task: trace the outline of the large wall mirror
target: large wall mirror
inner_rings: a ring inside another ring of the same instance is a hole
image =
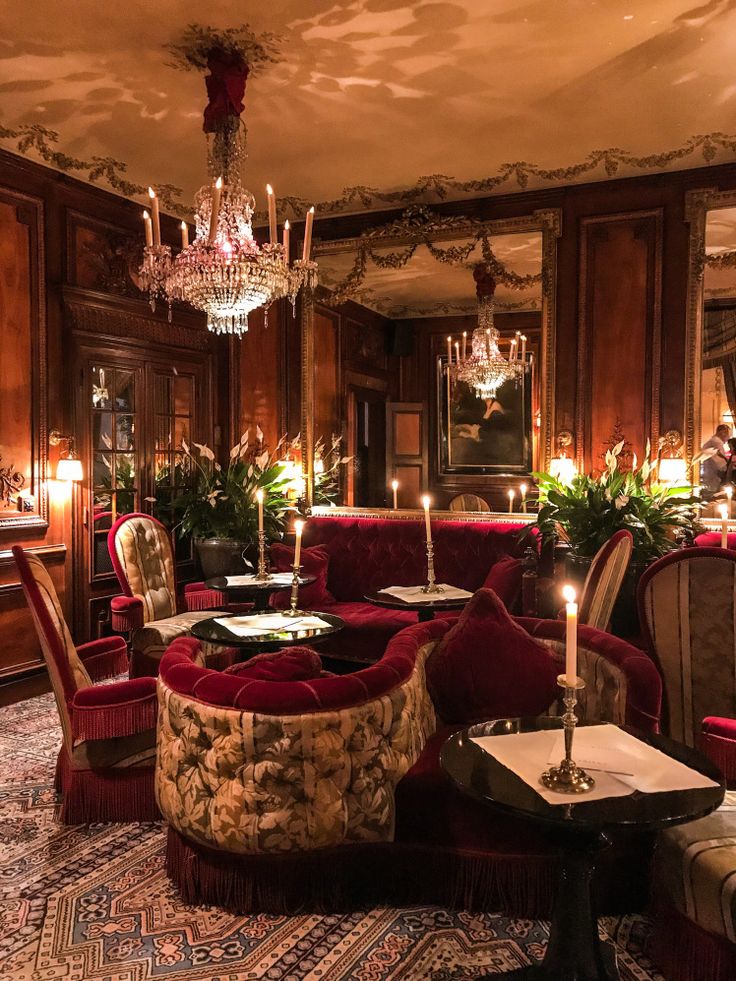
[[[688,195],[687,212],[691,225],[690,271],[688,313],[688,392],[686,430],[686,454],[689,461],[701,450],[703,457],[693,469],[693,480],[701,484],[704,493],[711,498],[718,497],[724,485],[731,482],[733,476],[727,468],[728,440],[736,435],[736,192],[701,190]]]
[[[304,303],[302,318],[302,431],[309,506],[321,504],[313,490],[322,465],[320,453],[333,439],[336,421],[350,463],[346,465],[336,504],[364,509],[391,507],[391,478],[400,476],[399,507],[417,507],[419,494],[428,488],[441,510],[454,498],[475,493],[496,510],[510,483],[548,465],[553,445],[556,249],[560,228],[560,212],[549,210],[513,218],[485,220],[442,216],[418,207],[390,223],[371,228],[359,237],[317,241],[313,253],[319,264],[319,287],[312,303]],[[481,396],[447,367],[466,349],[470,354],[472,334],[480,322],[475,270],[481,268],[489,272],[493,281],[493,321],[499,332],[499,349],[506,359],[523,344],[527,369],[499,387],[492,397]],[[342,405],[342,418],[336,420],[333,405]]]

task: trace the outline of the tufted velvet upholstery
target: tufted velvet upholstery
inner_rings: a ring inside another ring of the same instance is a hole
[[[390,585],[415,585],[426,581],[426,540],[423,520],[321,517],[310,517],[304,531],[304,546],[321,546],[329,555],[327,587],[336,601],[320,608],[340,616],[346,623],[345,629],[322,644],[320,650],[327,654],[343,655],[367,663],[375,662],[383,653],[389,641],[400,630],[417,622],[416,612],[378,608],[364,601],[365,594]],[[432,522],[436,579],[474,592],[483,585],[493,565],[508,556],[521,557],[525,548],[519,543],[519,531],[527,526],[513,523],[446,521]]]
[[[111,601],[112,614],[121,629],[129,629],[132,650],[131,663],[131,677],[156,675],[160,659],[168,645],[178,637],[188,635],[193,623],[213,616],[212,609],[222,602],[222,596],[204,588],[184,593],[188,608],[184,613],[177,612],[177,591],[175,558],[169,532],[160,522],[148,515],[133,513],[121,516],[113,525],[108,534],[108,548],[114,569],[124,595]],[[208,648],[203,654],[216,657],[222,667],[232,662],[232,652]]]
[[[393,836],[395,785],[418,757],[436,723],[425,682],[424,665],[427,647],[446,625],[431,624],[413,628],[418,635],[397,643],[381,662],[353,675],[292,682],[271,682],[211,671],[194,663],[197,642],[183,638],[172,644],[162,661],[158,683],[159,713],[156,788],[158,803],[169,824],[186,838],[200,844],[240,854],[316,849],[348,842],[386,841]]]
[[[330,517],[311,517],[304,530],[304,545],[323,545],[330,556],[328,588],[338,602],[360,601],[366,593],[391,585],[413,585],[426,581],[426,555],[424,522],[419,520]],[[442,520],[432,522],[436,579],[474,592],[482,585],[492,565],[504,556],[522,557],[524,549],[518,540],[519,532],[527,525],[489,522],[469,522]]]

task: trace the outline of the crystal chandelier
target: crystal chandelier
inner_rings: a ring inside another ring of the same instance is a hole
[[[190,245],[187,222],[181,222],[182,248],[174,257],[170,246],[161,244],[158,199],[153,189],[149,189],[151,213],[144,211],[146,243],[140,275],[142,287],[148,292],[153,309],[158,298],[168,303],[171,320],[171,301],[183,301],[206,314],[208,329],[216,333],[240,335],[248,330],[248,313],[260,307],[267,309],[275,300],[288,296],[293,306],[301,287],[315,288],[317,279],[317,265],[310,260],[314,207],[307,214],[302,257],[291,263],[289,221],[284,224],[282,241],[278,241],[275,194],[268,185],[269,242],[258,244],[251,228],[256,199],[242,184],[240,173],[245,154],[244,128],[240,120],[249,66],[240,54],[215,48],[208,56],[207,90],[209,101],[204,114],[204,130],[208,137],[208,168],[210,179],[195,195],[195,238]]]
[[[455,361],[452,356],[452,339],[448,336],[448,362],[451,374],[455,380],[465,382],[481,399],[495,399],[499,389],[505,382],[512,380],[518,385],[526,369],[526,337],[518,332],[512,341],[508,360],[502,355],[499,346],[499,333],[494,324],[493,311],[493,299],[495,291],[495,281],[487,265],[479,262],[473,270],[478,302],[478,325],[472,332],[470,355],[466,354],[467,336],[463,333],[462,350],[459,342],[455,342]]]

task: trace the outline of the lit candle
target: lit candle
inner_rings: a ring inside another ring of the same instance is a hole
[[[213,186],[210,222],[208,237],[208,244],[213,244],[216,236],[218,223],[222,188],[223,184],[222,177],[218,177]]]
[[[284,262],[288,268],[290,261],[290,223],[288,219],[284,222],[283,235]]]
[[[148,192],[151,201],[153,230],[153,243],[156,247],[161,245],[160,226],[159,204],[157,196],[153,188],[149,187]]]
[[[302,534],[305,522],[302,520],[296,520],[294,524],[295,534],[296,538],[295,543],[294,566],[298,568],[300,564],[301,546]]]
[[[517,358],[519,357],[521,332],[517,330],[515,333],[514,344],[514,357]]]
[[[397,479],[393,479],[391,484],[393,496],[393,509],[397,511],[397,493],[399,484]]]
[[[467,332],[468,331],[463,331],[462,338],[462,360],[465,362],[466,358]]]
[[[521,334],[521,341],[522,345],[521,350],[521,360],[525,362],[526,356],[526,351],[527,339],[526,335]]]
[[[181,225],[181,236],[182,250],[188,249],[189,244],[189,239],[188,226],[186,222],[182,220]]]
[[[509,360],[513,360],[515,359],[517,339],[513,338],[510,343]]]
[[[277,240],[276,204],[276,200],[272,186],[269,184],[266,185],[268,200],[269,230],[269,237],[272,245],[276,244]]]
[[[310,259],[312,238],[313,222],[315,210],[314,206],[312,206],[307,213],[306,219],[304,240],[303,247],[303,253],[302,260],[307,263]]]
[[[459,341],[455,341],[454,345],[455,349],[455,360],[456,364],[459,364],[460,356],[460,346]]]
[[[577,683],[577,627],[578,609],[575,590],[571,585],[565,585],[562,590],[566,603],[566,651],[565,670],[567,687],[576,687]]]
[[[721,548],[726,549],[728,546],[728,509],[726,505],[722,504],[719,507],[721,519]]]
[[[258,530],[259,534],[262,534],[264,530],[264,493],[262,488],[258,488],[255,493],[255,495],[258,507]]]
[[[427,494],[422,497],[422,505],[424,509],[427,545],[432,543],[430,515],[430,498]]]
[[[508,512],[513,514],[513,507],[515,495],[515,492],[513,488],[510,488],[507,493],[508,493],[508,497],[509,503]]]
[[[153,244],[153,238],[151,218],[148,211],[144,209],[143,214],[146,247],[150,248]]]
[[[527,513],[526,497],[527,491],[527,486],[524,482],[520,485],[521,503],[521,507],[522,513]]]
[[[732,504],[733,490],[733,486],[729,484],[730,485],[726,485],[724,489],[727,497],[728,503],[728,514],[729,520],[732,516]]]
[[[448,365],[452,365],[452,341],[451,336],[447,335],[447,345]]]

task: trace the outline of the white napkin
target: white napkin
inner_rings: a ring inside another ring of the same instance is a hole
[[[629,795],[636,790],[647,793],[674,791],[719,786],[715,782],[610,723],[593,726],[581,726],[575,730],[572,757],[578,765],[589,771],[596,781],[593,790],[580,795],[561,794],[547,789],[538,781],[542,772],[560,762],[564,755],[564,733],[560,730],[543,730],[535,732],[473,738],[474,742],[522,779],[551,804],[566,804]]]
[[[237,636],[247,637],[280,632],[296,632],[308,630],[329,628],[330,624],[319,617],[307,614],[295,617],[276,614],[264,614],[262,615],[242,616],[215,618],[215,621]]]
[[[448,599],[452,600],[459,599],[470,599],[473,594],[465,590],[446,584],[441,584],[442,593],[425,593],[422,586],[393,586],[380,589],[381,593],[388,594],[408,603],[438,601]]]
[[[246,575],[231,576],[225,577],[226,585],[232,587],[240,587],[258,585],[259,581],[256,578],[255,574],[250,574]],[[289,586],[292,582],[292,573],[272,573],[268,584]]]

